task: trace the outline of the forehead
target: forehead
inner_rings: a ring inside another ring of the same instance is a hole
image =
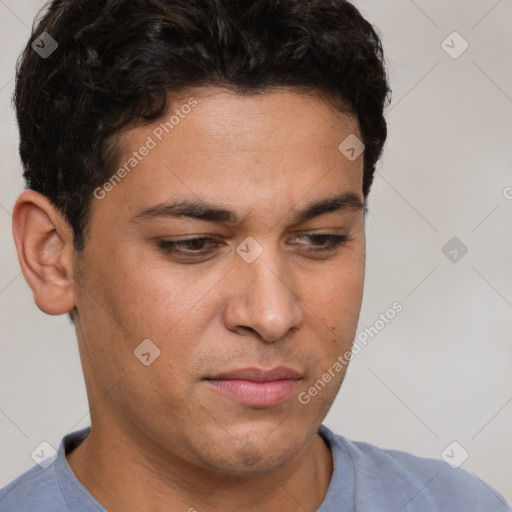
[[[340,136],[347,131],[359,136],[358,120],[345,109],[341,111],[335,108],[330,98],[322,92],[306,94],[288,87],[270,89],[256,93],[240,93],[223,88],[210,86],[190,89],[175,95],[169,94],[167,112],[157,121],[150,125],[140,126],[125,133],[119,138],[120,148],[129,151],[150,132],[158,145],[174,145],[175,157],[186,156],[186,149],[194,147],[196,151],[195,157],[214,152],[218,156],[230,157],[241,151],[260,151],[265,148],[271,151],[282,151],[299,143],[304,151],[312,147],[337,148]],[[181,151],[175,146],[183,146],[185,150]]]
[[[352,116],[338,112],[324,96],[304,95],[289,89],[272,90],[261,94],[243,94],[216,88],[188,91],[172,98],[167,112],[161,119],[151,124],[134,128],[121,136],[119,168],[124,168],[123,179],[108,196],[112,201],[121,200],[135,209],[169,201],[173,196],[193,200],[211,200],[217,204],[228,201],[239,208],[284,202],[295,204],[308,194],[309,199],[350,191],[361,198],[363,156],[351,161],[340,152],[339,144],[350,135],[360,137],[357,120]]]

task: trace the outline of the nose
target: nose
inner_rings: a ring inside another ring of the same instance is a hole
[[[285,267],[285,263],[279,261],[278,256],[271,255],[268,250],[252,263],[248,263],[239,258],[234,263],[235,267],[231,273],[231,292],[224,313],[226,326],[232,331],[241,334],[245,331],[256,332],[266,343],[273,343],[281,339],[291,330],[299,328],[303,321],[303,314],[299,304],[299,300]]]

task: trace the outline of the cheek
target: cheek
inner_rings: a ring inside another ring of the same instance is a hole
[[[339,266],[338,271],[327,272],[324,278],[304,301],[306,305],[303,308],[311,325],[307,328],[316,339],[316,348],[315,352],[318,359],[315,374],[315,378],[320,378],[322,374],[330,368],[334,374],[324,393],[322,392],[323,399],[319,400],[319,404],[334,398],[347,370],[348,362],[346,355],[351,349],[356,334],[363,294],[364,276],[364,265],[346,265],[345,267]],[[343,368],[332,368],[340,356],[344,362]]]
[[[308,287],[302,287],[308,291],[303,300],[306,305],[314,306],[314,311],[324,322],[333,334],[338,334],[339,328],[348,329],[358,318],[362,301],[364,282],[364,264],[355,263],[350,265],[341,262],[317,273],[316,277],[304,277]]]
[[[201,286],[188,276],[192,277],[192,272],[187,273],[175,266],[164,264],[145,248],[125,248],[121,251],[122,244],[112,245],[107,262],[95,263],[91,286],[100,294],[102,303],[107,305],[108,320],[130,333],[133,340],[149,338],[159,339],[166,336],[187,314],[200,299],[199,293]]]
[[[111,306],[112,313],[108,316],[107,320],[113,330],[112,337],[116,337],[123,346],[124,362],[120,356],[113,354],[114,364],[133,370],[141,382],[146,382],[148,389],[167,389],[167,395],[172,398],[171,402],[177,404],[182,393],[188,393],[191,377],[201,372],[201,347],[205,339],[205,333],[218,311],[218,300],[215,295],[215,286],[225,273],[207,272],[200,274],[191,265],[186,269],[148,262],[139,262],[133,270],[129,264],[120,264],[114,276],[105,277],[104,296]],[[147,338],[156,347],[157,359],[146,368],[134,357],[134,351]],[[125,330],[130,333],[128,337],[123,334]]]
[[[120,413],[136,418],[137,411],[167,406],[182,407],[182,396],[188,392],[186,373],[192,362],[194,340],[200,340],[202,310],[198,285],[188,287],[186,280],[171,272],[148,271],[152,265],[145,267],[136,264],[136,259],[113,257],[114,266],[96,261],[84,272],[85,278],[81,287],[80,314],[83,319],[83,343],[86,362],[98,396],[102,396],[112,389],[109,399]],[[142,355],[149,352],[149,365],[144,364]],[[166,389],[166,393],[154,393],[154,389]]]

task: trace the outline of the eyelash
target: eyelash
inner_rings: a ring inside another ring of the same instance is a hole
[[[179,255],[187,257],[202,256],[210,255],[214,251],[213,247],[207,250],[197,251],[186,251],[177,249],[180,245],[192,242],[200,241],[209,242],[216,242],[215,239],[207,237],[198,237],[196,238],[178,240],[160,240],[159,245],[165,252]],[[308,249],[308,252],[313,253],[318,253],[331,251],[343,245],[350,239],[345,235],[323,234],[315,233],[298,236],[297,238],[323,239],[327,241],[328,245],[322,248]]]

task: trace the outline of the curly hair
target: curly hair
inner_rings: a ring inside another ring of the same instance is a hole
[[[34,23],[31,36],[17,63],[14,99],[20,134],[19,148],[26,186],[46,196],[64,216],[72,228],[74,249],[81,252],[94,189],[103,183],[115,168],[119,155],[117,137],[132,126],[151,123],[165,115],[174,94],[192,88],[212,85],[229,88],[242,94],[262,93],[274,87],[293,87],[304,93],[323,92],[344,110],[357,118],[365,147],[363,174],[363,197],[368,195],[387,134],[384,112],[390,96],[381,42],[373,27],[351,3],[341,0],[51,0]],[[45,31],[59,44],[48,58],[42,58],[32,46]]]

